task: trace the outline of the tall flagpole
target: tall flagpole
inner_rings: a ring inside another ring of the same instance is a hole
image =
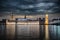
[[[13,20],[13,12],[11,10],[11,20]]]

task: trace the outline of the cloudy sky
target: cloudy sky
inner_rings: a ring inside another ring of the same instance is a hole
[[[0,12],[5,12],[3,13],[7,12],[11,12],[12,10],[12,12],[21,13],[45,13],[47,11],[50,13],[60,13],[60,0],[1,0],[0,3]]]

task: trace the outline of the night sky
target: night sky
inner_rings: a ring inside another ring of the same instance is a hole
[[[48,13],[60,13],[60,0],[0,0],[0,12],[4,13],[7,12],[13,12],[21,14],[21,13],[25,14],[23,13],[33,13],[31,14],[36,13],[38,13],[36,14],[41,13],[46,13],[44,12],[48,11]]]

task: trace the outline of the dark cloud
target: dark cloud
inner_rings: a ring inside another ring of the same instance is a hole
[[[18,12],[21,13],[21,12],[25,13],[29,13],[38,12],[36,13],[40,12],[41,13],[42,11],[44,14],[47,10],[49,13],[60,13],[60,0],[1,0],[0,7],[0,12],[12,12],[10,11],[14,12]]]

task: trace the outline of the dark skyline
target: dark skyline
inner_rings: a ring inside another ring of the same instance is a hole
[[[1,3],[0,6],[0,12],[5,12],[3,13],[8,12],[12,12],[10,11],[17,13],[46,13],[44,12],[48,11],[48,13],[60,13],[60,0],[1,0],[0,3]]]

